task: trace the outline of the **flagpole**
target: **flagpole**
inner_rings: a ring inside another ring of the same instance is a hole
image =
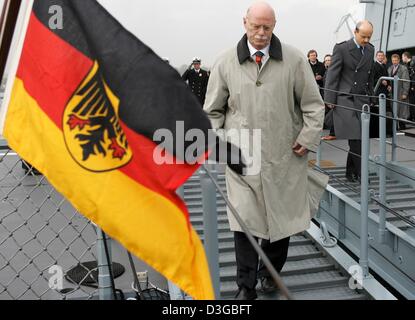
[[[11,98],[11,94],[17,71],[24,43],[25,37],[30,19],[31,14],[34,0],[27,0],[22,3],[20,10],[24,10],[24,13],[22,27],[22,32],[18,35],[16,48],[12,55],[9,51],[9,57],[13,57],[12,58],[10,66],[10,71],[7,79],[4,98],[1,104],[0,109],[0,135],[2,136],[3,132],[5,119],[9,103]]]
[[[4,73],[8,56],[11,46],[13,40],[13,36],[17,22],[21,6],[22,0],[5,0],[2,11],[0,22],[1,31],[0,32],[0,74],[2,79]]]
[[[2,43],[2,39],[3,41],[6,26],[8,13],[9,11],[10,4],[10,0],[5,0],[5,3],[4,1],[3,6],[0,19],[0,46]]]

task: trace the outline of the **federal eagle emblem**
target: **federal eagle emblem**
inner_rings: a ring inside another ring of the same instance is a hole
[[[65,142],[70,153],[76,162],[81,166],[90,171],[99,172],[114,170],[126,165],[132,159],[132,153],[129,147],[128,142],[120,124],[118,115],[119,107],[119,100],[113,93],[105,82],[99,71],[99,66],[96,61],[93,67],[88,75],[75,92],[73,96],[67,105],[64,114],[63,123]]]

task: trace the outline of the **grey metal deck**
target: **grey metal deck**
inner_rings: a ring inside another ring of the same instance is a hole
[[[361,291],[350,289],[348,285],[349,275],[337,266],[335,262],[325,256],[324,252],[310,239],[304,234],[299,234],[291,237],[287,261],[281,273],[282,278],[295,299],[314,300],[344,300],[369,299],[368,295]],[[232,299],[235,295],[237,290],[236,281],[236,265],[234,249],[233,233],[229,229],[229,225],[227,220],[225,204],[217,192],[217,200],[219,251],[220,255],[219,262],[220,267],[221,297],[225,299]],[[199,176],[195,174],[184,186],[184,198],[189,209],[191,222],[203,241],[202,193]],[[263,295],[258,289],[259,299],[280,299],[278,293]],[[225,179],[223,174],[218,174],[218,182],[225,191]]]

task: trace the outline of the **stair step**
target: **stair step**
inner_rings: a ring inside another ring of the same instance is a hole
[[[360,188],[360,183],[356,182],[350,182],[346,179],[339,179],[340,181],[335,180],[331,181],[329,181],[329,185],[330,185],[334,188],[347,188],[343,185],[346,184],[349,186],[358,187]],[[386,182],[386,187],[389,188],[399,186],[408,186],[398,181],[390,180]],[[378,188],[379,184],[377,181],[371,180],[369,184],[370,189],[374,188]]]
[[[321,258],[323,255],[323,253],[319,251],[312,245],[308,245],[304,246],[293,247],[289,246],[287,261],[298,261],[308,259],[317,258]],[[236,265],[235,255],[233,251],[228,253],[225,253],[220,255],[219,259],[219,263],[220,267],[223,267]]]
[[[409,189],[401,192],[397,192],[393,191],[393,192],[386,193],[386,198],[388,203],[392,203],[410,201],[414,201],[415,203],[415,190],[411,189]],[[355,194],[355,193],[351,195],[348,196],[352,198],[356,198],[360,197],[360,194]]]
[[[234,233],[230,231],[226,232],[222,232],[218,233],[219,246],[222,243],[232,242],[233,245],[234,239]],[[203,234],[199,236],[202,241],[204,241],[204,235]]]
[[[233,232],[231,236],[230,234],[230,238],[229,241],[223,242],[219,242],[219,253],[234,252],[234,249]],[[304,238],[305,239],[290,239],[290,247],[301,246],[308,245],[312,244],[312,241],[308,239]]]
[[[199,207],[200,208],[188,208],[189,210],[189,214],[192,216],[200,215],[203,214],[203,208]],[[226,206],[218,206],[217,208],[217,212],[220,213],[226,213]]]
[[[400,220],[395,220],[397,221],[390,221],[391,224],[400,229],[404,231],[405,230],[410,228],[414,228],[412,226],[404,221]]]
[[[199,195],[203,192],[202,191],[199,187],[199,189],[193,188],[188,189],[184,190],[184,198],[186,199],[188,196],[193,195]],[[222,190],[225,194],[226,196],[226,188],[222,188]],[[217,196],[217,198],[219,194],[220,196],[219,192],[216,192]]]
[[[366,295],[355,290],[351,290],[350,288],[345,286],[335,287],[323,288],[311,290],[297,291],[292,293],[293,298],[297,300],[367,300],[368,298]]]
[[[203,225],[203,215],[197,216],[192,216],[191,215],[190,220],[193,226],[196,226]],[[217,221],[219,223],[224,223],[228,222],[228,219],[226,214],[225,214],[218,216]]]
[[[308,259],[300,262],[296,261],[289,261],[285,264],[283,269],[280,274],[282,277],[285,276],[304,274],[335,270],[335,266],[326,259],[324,258],[317,258],[315,259]],[[236,281],[236,266],[227,266],[220,269],[220,275],[221,281]]]
[[[192,209],[203,209],[203,205],[201,201],[186,201],[186,205],[189,210]],[[218,208],[225,207],[226,209],[226,204],[224,200],[217,200],[216,203],[216,207]]]
[[[196,182],[192,183],[186,183],[183,185],[185,193],[188,190],[197,190],[201,191],[202,190],[200,182]],[[218,184],[222,187],[226,187],[226,185],[225,181],[219,181]]]
[[[218,223],[218,233],[225,232],[226,232],[230,231],[230,227],[228,222],[222,222]],[[195,225],[197,226],[193,226],[194,230],[198,233],[202,233],[204,232],[204,228],[203,225]]]
[[[335,271],[325,271],[314,273],[299,275],[283,276],[282,280],[289,290],[295,292],[295,291],[314,290],[319,288],[342,287],[347,287],[347,285],[349,278],[344,276],[339,272],[334,270]],[[234,297],[237,291],[237,286],[235,281],[224,281],[221,285],[221,296],[225,298],[228,297]],[[261,288],[258,284],[257,289]]]
[[[203,195],[201,194],[194,194],[190,195],[186,195],[184,198],[184,199],[186,202],[188,201],[192,202],[190,201],[201,201],[203,197]],[[222,199],[222,197],[218,192],[216,195],[217,200]]]

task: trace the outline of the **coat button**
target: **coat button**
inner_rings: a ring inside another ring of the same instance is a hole
[[[256,86],[258,87],[262,86],[262,82],[260,81],[256,81]]]
[[[358,71],[356,68],[355,72],[357,73]]]
[[[354,85],[357,85],[357,82],[355,82]]]

